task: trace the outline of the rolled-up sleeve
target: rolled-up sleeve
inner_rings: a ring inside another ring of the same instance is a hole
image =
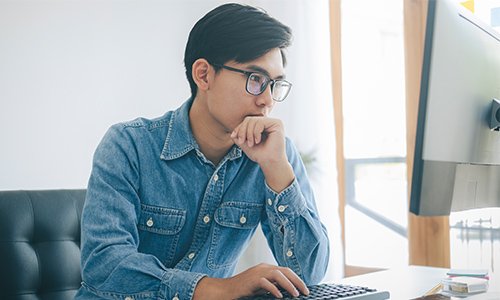
[[[287,153],[288,159],[293,168],[295,175],[295,179],[289,186],[279,193],[275,192],[266,184],[266,217],[262,223],[262,228],[275,257],[279,265],[289,267],[308,284],[315,284],[321,281],[326,272],[329,256],[329,242],[326,228],[321,222],[318,215],[314,195],[307,176],[305,168],[296,149],[287,138]]]

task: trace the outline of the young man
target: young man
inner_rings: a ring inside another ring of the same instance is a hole
[[[185,53],[186,72],[193,96],[179,108],[153,120],[141,119],[112,126],[96,150],[82,220],[82,285],[76,299],[235,299],[268,291],[277,297],[281,296],[278,286],[294,295],[308,294],[307,284],[317,284],[325,274],[329,253],[329,245],[326,230],[319,220],[313,194],[298,152],[285,136],[282,122],[268,116],[276,101],[284,101],[292,85],[284,79],[285,49],[290,43],[291,30],[261,10],[237,4],[226,4],[214,9],[197,22],[190,34]],[[279,266],[260,264],[232,277],[237,260],[260,223]]]

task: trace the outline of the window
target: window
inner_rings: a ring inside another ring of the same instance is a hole
[[[392,0],[381,2],[365,0],[341,1],[342,89],[343,139],[345,190],[345,265],[378,268],[390,268],[408,264],[407,215],[406,134],[404,51],[403,10],[404,1]],[[500,265],[500,207],[455,213],[450,216],[450,228],[451,268],[484,268],[498,272]],[[500,0],[476,1],[455,0],[474,9],[475,14],[500,31]]]
[[[349,0],[341,2],[342,38],[342,88],[344,132],[345,180],[346,205],[345,210],[345,227],[346,265],[381,268],[388,268],[408,264],[408,244],[406,235],[407,221],[406,148],[404,62],[403,17],[403,1],[393,0],[381,2],[366,0]]]

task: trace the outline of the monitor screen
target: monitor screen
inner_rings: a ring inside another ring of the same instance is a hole
[[[415,214],[428,216],[447,215],[452,211],[486,207],[500,207],[500,133],[494,125],[500,124],[497,99],[500,99],[500,34],[454,1],[442,0],[430,0],[428,10],[417,127],[410,207],[410,211]]]

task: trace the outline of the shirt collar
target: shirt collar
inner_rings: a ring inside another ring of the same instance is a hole
[[[192,97],[181,106],[177,110],[173,111],[170,118],[168,132],[160,158],[166,160],[172,160],[183,156],[195,148],[196,152],[201,154],[199,147],[192,133],[189,118],[189,112],[194,100]],[[240,147],[234,145],[228,152],[226,159],[233,160],[242,156],[242,151]]]
[[[191,97],[190,99],[172,113],[170,118],[167,136],[164,145],[160,158],[166,160],[170,160],[178,158],[184,155],[194,149],[198,149],[198,146],[194,138],[190,127],[189,118],[189,113],[193,100]]]

